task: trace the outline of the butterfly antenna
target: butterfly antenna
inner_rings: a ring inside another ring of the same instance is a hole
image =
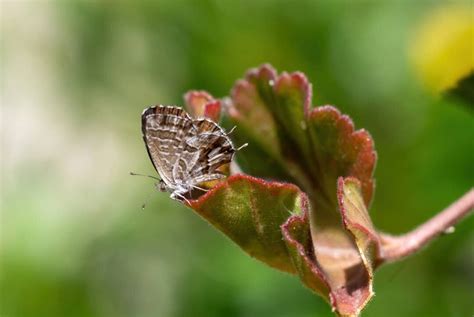
[[[130,175],[135,176],[140,176],[147,177],[160,181],[160,179],[156,177],[149,175],[140,174],[132,172],[130,172]]]
[[[227,136],[231,134],[236,128],[236,126],[233,127],[233,129],[232,127],[230,131],[226,133]]]
[[[238,151],[248,146],[248,143],[246,143],[240,146],[240,147],[235,150]]]
[[[130,171],[130,175],[135,176],[140,176],[152,178],[152,179],[160,181],[160,179],[156,177],[149,175],[147,175],[131,172]],[[154,193],[154,189],[152,192],[150,192],[141,207],[142,209],[143,210],[144,210],[150,199],[152,194]]]

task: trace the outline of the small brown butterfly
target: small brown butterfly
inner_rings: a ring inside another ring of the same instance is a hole
[[[176,200],[187,201],[186,196],[194,189],[206,190],[198,186],[198,184],[226,177],[218,168],[231,162],[235,152],[248,144],[245,144],[236,150],[229,137],[221,127],[211,120],[206,118],[193,119],[183,109],[173,106],[159,106],[147,107],[142,114],[142,129],[143,137],[150,159],[161,178],[156,187],[161,191],[167,191],[171,193],[170,197]]]

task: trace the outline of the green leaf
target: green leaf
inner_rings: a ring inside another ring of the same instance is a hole
[[[364,200],[367,205],[370,204],[374,188],[374,181],[372,176],[376,160],[376,154],[373,148],[373,142],[369,133],[364,130],[355,131],[352,120],[346,115],[342,115],[337,109],[331,106],[322,106],[312,110],[309,115],[308,124],[308,129],[314,153],[314,164],[318,166],[318,173],[316,176],[318,184],[319,195],[328,200],[329,206],[333,207],[337,206],[335,191],[337,180],[339,176],[352,176],[361,180]]]
[[[306,203],[303,214],[291,216],[281,228],[288,250],[294,266],[303,284],[328,301],[330,301],[330,290],[329,285],[324,274],[315,260],[308,217],[307,201]]]
[[[271,113],[266,104],[266,99],[271,98],[273,89],[272,86],[276,77],[275,71],[269,65],[265,65],[257,69],[253,69],[248,72],[245,79],[237,81],[231,92],[231,98],[227,100],[229,104],[227,112],[231,125],[236,125],[237,129],[232,137],[237,144],[247,143],[249,144],[239,159],[240,166],[250,174],[256,176],[281,180],[291,181],[291,177],[286,170],[285,163],[281,155],[281,151],[277,133],[276,124]]]
[[[379,237],[372,224],[362,197],[361,184],[357,179],[350,177],[345,179],[341,177],[338,181],[338,193],[339,205],[344,227],[348,232],[349,242],[356,246],[355,250],[348,248],[343,249],[335,248],[328,248],[323,245],[313,245],[306,207],[302,215],[293,215],[281,228],[292,260],[300,278],[305,285],[327,300],[340,315],[347,316],[358,316],[367,303],[374,294],[372,289],[373,271],[380,247]],[[318,250],[324,255],[323,260],[330,259],[331,268],[323,268],[315,255],[313,250]],[[337,234],[334,236],[326,235],[331,239],[339,240]],[[333,274],[328,273],[332,269]],[[334,274],[338,272],[343,274]]]
[[[310,155],[309,139],[306,134],[305,112],[309,109],[309,103],[311,96],[311,86],[304,75],[298,72],[290,74],[284,73],[278,77],[275,70],[269,65],[265,64],[258,68],[250,70],[244,79],[238,81],[232,90],[230,106],[228,110],[229,116],[238,129],[233,137],[241,143],[249,142],[249,149],[243,153],[243,157],[239,162],[244,169],[253,175],[263,177],[294,182],[305,188],[312,188],[306,169],[312,169],[311,165],[299,163],[310,161]]]
[[[333,292],[337,309],[342,315],[353,315],[358,316],[362,310],[374,294],[372,284],[374,267],[380,248],[380,244],[378,234],[374,228],[364,202],[362,188],[360,181],[352,177],[344,178],[340,177],[338,181],[338,194],[339,206],[344,226],[351,235],[358,252],[358,257],[351,266],[347,268],[348,275],[345,278],[345,286]]]
[[[339,212],[343,208],[337,202],[341,200],[336,194],[337,178],[351,176],[361,180],[361,203],[368,205],[372,198],[374,183],[372,176],[376,158],[372,140],[369,134],[364,130],[355,131],[352,121],[348,116],[342,114],[335,108],[331,106],[324,106],[313,109],[309,114],[308,127],[318,173],[315,177],[318,185],[314,192],[310,217],[312,239],[314,247],[315,259],[323,272],[330,287],[333,306],[341,315],[357,315],[367,302],[371,295],[372,282],[351,234],[347,227],[341,226],[341,217]]]
[[[190,201],[191,206],[196,212],[229,237],[250,255],[277,269],[288,272],[295,272],[279,227],[293,214],[298,215],[302,213],[301,197],[302,193],[297,187],[291,184],[268,182],[248,176],[239,174],[230,177],[197,200]]]

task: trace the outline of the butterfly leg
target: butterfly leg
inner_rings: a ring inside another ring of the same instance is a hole
[[[188,199],[180,193],[178,192],[172,192],[170,196],[170,198],[171,198],[178,201],[182,202],[184,200],[189,206],[190,204],[190,203]]]
[[[198,186],[192,185],[193,188],[198,189],[202,191],[207,192],[210,190],[208,189],[206,189]]]

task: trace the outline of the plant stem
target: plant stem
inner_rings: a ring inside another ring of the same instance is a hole
[[[441,234],[452,232],[454,225],[473,211],[474,205],[474,189],[472,189],[445,209],[429,220],[412,231],[399,236],[393,236],[386,234],[380,234],[382,249],[379,260],[381,262],[394,261],[410,255],[416,252],[426,245],[431,241]]]

